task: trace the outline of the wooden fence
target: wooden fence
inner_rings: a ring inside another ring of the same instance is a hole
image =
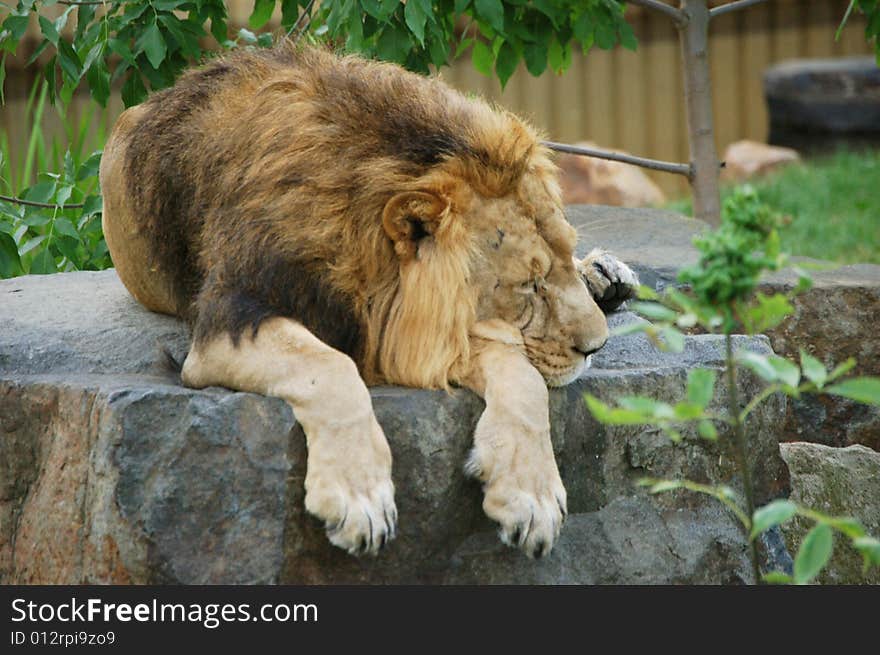
[[[586,56],[576,53],[570,70],[560,77],[548,72],[539,78],[532,78],[524,69],[518,70],[502,93],[498,81],[478,74],[465,57],[441,73],[446,80],[461,90],[483,94],[533,120],[551,139],[572,142],[584,140],[654,158],[678,161],[688,160],[678,38],[669,20],[652,12],[633,10],[632,21],[640,43],[637,53],[618,48],[612,51],[592,50]],[[849,0],[768,0],[768,2],[712,20],[710,43],[710,58],[713,80],[717,143],[721,153],[728,143],[744,138],[765,140],[768,124],[762,89],[762,72],[772,63],[791,58],[845,56],[867,54],[872,48],[864,40],[864,20],[854,15],[837,42],[833,37]],[[0,125],[10,138],[14,152],[24,142],[23,109],[32,78],[20,70],[10,69],[6,84],[6,106],[0,108]],[[676,176],[651,172],[652,176],[671,197],[686,192],[686,183]],[[245,21],[252,5],[248,0],[232,1],[230,9],[232,21]],[[62,123],[54,112],[47,112],[44,121],[46,135],[63,135]],[[76,97],[70,110],[75,118],[88,110],[91,100],[84,94]],[[122,108],[117,95],[104,116],[105,123],[111,122]]]

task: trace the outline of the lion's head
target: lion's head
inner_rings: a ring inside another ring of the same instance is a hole
[[[508,132],[502,136],[487,130],[486,139],[497,138],[493,153],[505,155],[493,167],[485,156],[453,158],[416,182],[412,190],[398,193],[384,206],[383,223],[401,263],[400,285],[385,333],[394,346],[383,351],[382,369],[397,372],[393,379],[423,386],[442,386],[448,380],[432,377],[442,370],[452,380],[467,363],[469,337],[477,323],[501,321],[519,333],[526,356],[551,386],[562,386],[577,378],[589,362],[589,355],[601,347],[609,337],[606,320],[577,271],[574,256],[577,233],[564,217],[554,164],[527,126],[506,114]]]

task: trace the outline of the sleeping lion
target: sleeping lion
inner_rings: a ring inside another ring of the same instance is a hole
[[[395,536],[397,520],[390,448],[373,412],[367,385],[394,384],[425,388],[466,387],[486,400],[465,470],[483,483],[485,513],[500,524],[500,539],[537,558],[551,551],[566,515],[566,497],[551,447],[547,388],[576,380],[609,336],[604,314],[630,295],[637,280],[627,267],[598,249],[575,261],[576,232],[564,218],[555,168],[533,129],[514,115],[395,66],[284,43],[271,50],[239,51],[184,74],[175,86],[122,113],[106,145],[99,175],[104,197],[103,229],[119,276],[133,296],[148,309],[187,319],[193,340],[180,377],[191,388],[218,386],[284,398],[307,434],[306,510],[324,522],[330,542],[352,554],[375,553]]]

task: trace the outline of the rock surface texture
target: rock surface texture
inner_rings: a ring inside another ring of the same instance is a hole
[[[835,448],[809,443],[788,443],[781,446],[782,455],[790,471],[792,486],[792,500],[830,515],[854,517],[860,521],[871,535],[880,535],[880,453],[858,445],[845,448]],[[832,584],[850,584],[861,583],[880,584],[880,569],[874,568],[863,574],[861,555],[849,546],[848,540],[836,533],[834,553],[831,562],[819,578],[820,582]],[[794,552],[813,523],[797,519],[784,526],[783,531]]]
[[[163,364],[162,347],[181,359],[187,348],[186,330],[178,321],[147,312],[129,297],[113,271],[19,278],[0,282],[0,583],[421,583],[727,583],[751,580],[745,542],[734,520],[711,500],[680,491],[651,498],[634,485],[637,478],[682,476],[739,487],[735,472],[718,445],[692,437],[675,447],[659,432],[637,426],[605,427],[594,422],[581,397],[587,391],[609,402],[617,395],[642,393],[672,402],[683,397],[686,372],[696,366],[720,367],[724,347],[718,336],[692,335],[681,355],[658,353],[640,334],[613,338],[594,358],[593,368],[579,381],[550,393],[554,449],[569,496],[570,519],[552,556],[536,562],[498,543],[493,524],[482,514],[480,485],[465,477],[462,469],[483,401],[462,389],[451,393],[384,387],[372,389],[373,404],[391,445],[400,521],[399,537],[378,558],[356,559],[329,545],[319,524],[303,511],[306,442],[290,408],[281,400],[216,388],[199,391],[183,388]],[[584,237],[584,248],[599,243],[636,263],[646,281],[662,286],[682,260],[695,223],[664,213],[574,207],[570,215]],[[787,493],[788,476],[778,450],[787,404],[774,397],[753,416],[749,460],[762,500]],[[768,340],[738,337],[736,346],[769,353]],[[743,375],[741,393],[751,396],[760,385]],[[639,319],[623,312],[612,317],[612,323]]]

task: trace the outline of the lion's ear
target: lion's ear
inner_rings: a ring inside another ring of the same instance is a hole
[[[435,234],[448,207],[447,202],[438,195],[422,191],[411,191],[397,194],[388,201],[383,212],[383,226],[386,233],[393,242],[397,255],[404,260],[414,258],[418,251],[420,241]]]

